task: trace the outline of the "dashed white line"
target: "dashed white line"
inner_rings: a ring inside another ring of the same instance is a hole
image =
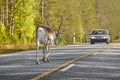
[[[97,55],[98,53],[97,52],[92,55]]]
[[[71,64],[66,67],[60,70],[60,71],[64,72],[71,68],[71,67],[75,66],[75,64]]]

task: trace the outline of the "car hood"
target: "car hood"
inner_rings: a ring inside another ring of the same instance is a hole
[[[109,35],[91,35],[91,37],[102,37],[107,36]]]

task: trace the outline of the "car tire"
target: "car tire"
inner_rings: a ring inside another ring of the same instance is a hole
[[[92,41],[89,43],[94,44],[96,43]]]
[[[107,39],[106,44],[109,44],[111,42],[108,40]]]
[[[106,43],[107,44],[109,44],[108,40]]]

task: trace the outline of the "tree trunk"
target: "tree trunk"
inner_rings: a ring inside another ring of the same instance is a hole
[[[5,8],[4,13],[4,24],[7,28],[8,24],[8,0],[4,0],[4,10]]]
[[[14,4],[14,1],[13,0],[11,1],[10,14],[10,35],[13,35],[14,29],[14,23],[13,25],[14,21],[13,14],[14,6],[13,8]]]
[[[2,0],[2,7],[1,10],[2,8],[1,14],[2,12],[2,21],[4,24],[4,0]]]

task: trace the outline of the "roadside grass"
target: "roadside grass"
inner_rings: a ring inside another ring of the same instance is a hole
[[[118,39],[116,40],[111,41],[115,43],[120,43],[120,39]]]
[[[12,52],[23,51],[33,49],[35,49],[36,44],[34,43],[20,44],[21,43],[17,44],[0,44],[0,54],[11,53]]]
[[[24,44],[20,43],[18,44],[0,44],[0,54],[6,54],[14,52],[22,51],[31,50],[36,48],[36,43],[28,43]],[[42,45],[38,46],[41,48],[44,46]],[[54,44],[53,47],[55,46]]]

